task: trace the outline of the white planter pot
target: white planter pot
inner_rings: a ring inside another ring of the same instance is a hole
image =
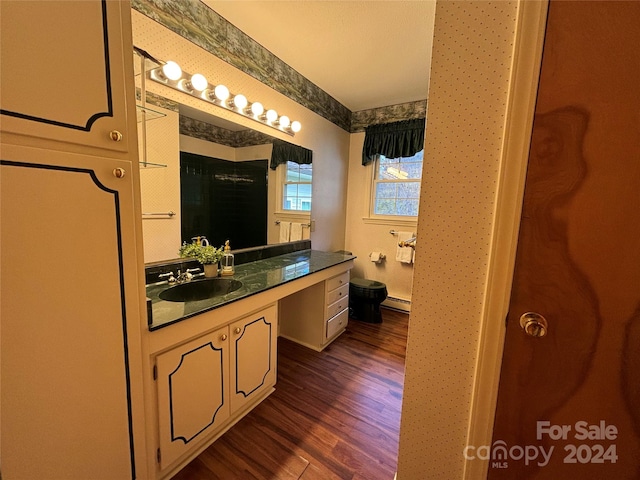
[[[218,264],[205,264],[203,265],[204,269],[205,277],[209,278],[218,276]]]

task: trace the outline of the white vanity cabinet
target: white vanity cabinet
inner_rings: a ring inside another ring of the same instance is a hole
[[[322,350],[346,329],[348,320],[349,272],[348,270],[284,298],[280,302],[280,335],[288,339],[318,351]]]
[[[277,329],[277,308],[274,304],[163,352],[155,356],[157,392],[159,447],[158,454],[160,478],[169,477],[218,437],[268,394],[272,392],[276,379]],[[202,315],[204,319],[208,316],[215,322],[216,314],[214,310]]]

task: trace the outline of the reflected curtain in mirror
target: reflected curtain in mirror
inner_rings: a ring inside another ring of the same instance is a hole
[[[299,164],[312,164],[312,151],[303,147],[292,144],[288,142],[277,139],[273,139],[273,148],[270,166],[271,170],[276,170],[277,166],[281,164],[285,164],[288,162],[293,162]]]

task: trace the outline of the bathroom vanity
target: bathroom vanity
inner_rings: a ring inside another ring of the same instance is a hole
[[[277,337],[279,333],[289,339],[316,350],[321,350],[342,333],[347,325],[349,272],[353,265],[354,256],[308,250],[302,250],[236,266],[234,279],[243,285],[230,292],[199,300],[181,301],[167,301],[167,292],[177,287],[164,283],[147,285],[147,294],[151,303],[148,341],[155,395],[155,406],[157,429],[157,478],[169,478],[231,427],[275,389],[277,366]],[[192,283],[209,281],[194,279]]]

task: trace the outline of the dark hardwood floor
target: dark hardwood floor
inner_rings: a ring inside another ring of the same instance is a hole
[[[316,352],[284,339],[278,341],[278,374],[276,391],[174,477],[179,480],[242,479],[292,479],[315,480],[343,479],[362,480],[392,480],[396,471],[408,314],[383,308],[383,324],[371,324],[350,319],[347,331],[321,353]]]

